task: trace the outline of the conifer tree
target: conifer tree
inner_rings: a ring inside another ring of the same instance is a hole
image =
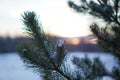
[[[31,41],[26,44],[21,45],[18,49],[18,52],[21,58],[27,67],[27,68],[31,68],[40,75],[41,78],[42,76],[42,80],[92,80],[100,80],[101,78],[102,77],[106,75],[110,76],[108,72],[106,71],[104,66],[103,65],[99,60],[99,59],[94,60],[93,62],[91,61],[87,58],[83,59],[79,59],[75,57],[72,61],[75,66],[80,67],[75,70],[76,71],[71,72],[70,68],[65,64],[66,59],[68,52],[65,47],[64,40],[58,40],[57,44],[56,45],[52,44],[51,40],[47,37],[41,24],[39,23],[38,18],[38,17],[35,12],[31,12],[27,11],[26,13],[25,11],[23,15],[22,13],[22,20],[25,26],[25,30],[29,35],[31,39]],[[100,69],[98,65],[98,63],[100,65]],[[116,69],[114,71],[116,74]],[[103,71],[104,69],[104,73]],[[95,64],[92,64],[93,63]]]
[[[93,23],[90,27],[90,28],[93,33],[93,35],[97,37],[98,41],[98,43],[103,49],[104,50],[109,52],[118,58],[119,61],[118,64],[120,68],[120,0],[80,0],[80,5],[77,4],[73,1],[68,1],[68,5],[77,12],[90,14],[91,15],[96,18],[100,18],[100,19],[104,20],[104,21],[106,24],[106,26],[101,26],[95,23]],[[120,77],[120,72],[119,68],[113,68],[113,70],[111,74],[110,74],[115,80],[119,80],[120,79],[119,75]]]
[[[41,77],[45,79],[46,80],[72,80],[72,78],[67,74],[65,74],[64,69],[65,65],[63,64],[65,59],[66,54],[68,53],[66,49],[65,48],[64,42],[63,40],[59,40],[57,43],[57,45],[53,45],[49,38],[46,35],[41,24],[39,23],[38,18],[38,17],[35,12],[27,12],[29,11],[25,12],[24,13],[22,16],[22,20],[24,24],[26,27],[24,28],[31,38],[33,40],[30,43],[22,45],[23,46],[19,47],[18,51],[20,56],[25,63],[27,67],[33,68],[35,72],[37,72],[41,74]]]
[[[70,1],[68,2],[69,6],[78,12],[83,13],[87,13],[93,16],[104,20],[104,21],[107,25],[103,27],[98,25],[95,23],[90,26],[90,28],[94,35],[97,37],[99,45],[102,46],[103,49],[107,51],[109,51],[119,59],[120,62],[120,0],[80,0],[81,4],[79,5],[74,2],[75,1]]]
[[[25,28],[24,28],[29,35],[31,39],[31,42],[22,45],[18,48],[18,52],[21,58],[25,64],[28,68],[31,68],[41,76],[43,80],[86,80],[92,78],[96,79],[97,77],[101,75],[101,74],[96,75],[98,76],[93,76],[95,75],[89,73],[97,72],[101,72],[102,71],[97,71],[100,70],[96,67],[98,66],[90,65],[93,63],[87,58],[86,58],[81,61],[78,60],[80,59],[74,58],[73,59],[73,64],[78,64],[82,66],[81,69],[73,72],[69,72],[72,71],[67,67],[65,63],[68,52],[65,47],[64,40],[58,40],[57,44],[55,45],[54,46],[48,37],[47,37],[41,24],[39,23],[38,18],[38,17],[35,12],[27,12],[29,11],[25,12],[24,13],[22,16],[22,20],[25,26]],[[91,69],[93,66],[95,70],[91,70]],[[82,69],[83,73],[79,73]],[[86,72],[86,70],[88,70],[91,72]],[[81,63],[80,64],[76,62],[83,62]],[[99,63],[101,65],[103,64],[98,62],[96,63]],[[80,76],[83,74],[84,72],[84,76]],[[102,66],[101,66],[101,67],[105,68]],[[104,75],[103,72],[102,74]],[[87,60],[87,64],[86,62]],[[86,66],[88,67],[85,67]]]

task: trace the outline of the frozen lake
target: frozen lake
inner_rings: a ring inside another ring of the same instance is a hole
[[[17,54],[11,53],[9,54],[0,54],[0,80],[40,80],[39,76],[36,74],[34,74],[32,70],[30,70],[26,69],[23,63],[20,59],[20,58]],[[75,52],[71,53],[69,58],[68,61],[71,59],[71,56],[76,56],[82,58],[84,58],[86,53],[87,55],[88,53],[88,57],[92,59],[95,57],[99,57],[100,59],[105,65],[108,70],[111,70],[113,66],[116,66],[116,62],[115,58],[111,55],[102,53],[90,53],[78,52]],[[104,78],[104,80],[109,80],[107,79],[109,78]],[[110,80],[112,80],[112,79],[108,79]],[[69,61],[68,63],[70,63]]]
[[[20,57],[16,54],[11,53],[9,54],[0,54],[0,80],[41,80],[38,78],[40,77],[35,74],[32,74],[34,73],[30,70],[25,69],[25,67],[23,63],[20,59]]]

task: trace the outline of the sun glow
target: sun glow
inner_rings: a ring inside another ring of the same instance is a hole
[[[0,14],[0,22],[1,20],[0,29],[0,34],[5,34],[9,33],[13,35],[17,33],[17,34],[21,34],[25,31],[21,28],[24,28],[24,24],[23,26],[21,19],[20,21],[21,14],[25,11],[35,11],[39,17],[40,21],[44,28],[46,32],[59,36],[64,37],[76,37],[88,35],[89,31],[88,27],[89,23],[88,21],[88,17],[87,17],[76,12],[72,9],[71,10],[69,6],[68,8],[67,0],[35,0],[37,1],[32,0],[28,2],[29,1],[24,0],[20,1],[14,0],[14,2],[9,1],[5,0],[3,0],[0,4],[0,9],[2,12]]]
[[[67,2],[62,2],[62,1],[58,3],[57,1],[53,3],[50,2],[48,6],[45,5],[44,7],[43,5],[44,11],[40,11],[40,18],[43,25],[46,31],[52,34],[63,37],[75,37],[84,36],[88,35],[89,31],[88,27],[89,23],[88,20],[88,16],[87,16],[77,13],[68,7]],[[52,7],[49,11],[48,7]]]
[[[80,44],[80,39],[78,38],[68,38],[70,39],[66,39],[66,43],[69,44],[76,45]]]

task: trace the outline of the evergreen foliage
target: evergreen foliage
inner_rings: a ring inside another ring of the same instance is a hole
[[[74,58],[73,59],[73,65],[74,63],[77,67],[78,71],[77,70],[77,75],[80,79],[81,80],[102,80],[100,79],[104,76],[110,76],[108,75],[109,73],[105,68],[104,66],[99,59],[100,58],[94,58],[94,59],[92,62],[86,55],[85,59],[81,59],[76,57]]]
[[[94,61],[92,61],[88,58],[87,57],[84,59],[73,58],[72,63],[77,66],[77,70],[73,72],[70,72],[68,66],[66,66],[65,62],[68,52],[65,47],[64,40],[57,40],[59,41],[55,44],[57,45],[53,45],[49,38],[47,37],[41,24],[39,23],[37,14],[34,12],[30,12],[28,11],[23,13],[22,16],[22,20],[25,26],[25,28],[24,28],[31,38],[31,42],[24,44],[18,48],[18,52],[21,58],[24,62],[27,67],[30,68],[31,68],[41,76],[43,80],[101,80],[101,77],[106,76],[110,76],[116,79],[117,80],[119,80],[119,76],[120,72],[116,67],[111,75],[105,68],[98,58],[94,59]],[[106,40],[110,39],[110,41],[113,40],[108,37],[116,38],[119,42],[118,36],[119,36],[119,31],[116,34],[116,31],[119,28],[117,24],[116,27],[115,26],[109,29],[107,27],[104,29],[98,27],[98,25],[94,24],[91,26],[91,30],[93,30],[93,33],[97,33],[96,36],[98,36],[99,34],[102,35],[102,39],[101,36],[97,38],[99,39],[100,37],[99,43],[103,43],[104,39],[103,39],[105,36],[105,40]],[[73,8],[73,4],[75,5],[74,3],[70,1],[69,3]],[[85,0],[81,0],[83,1],[85,5],[87,5]],[[88,10],[88,8],[87,7],[83,7],[83,8]],[[112,34],[109,33],[109,31],[112,31]],[[75,7],[74,5],[74,9],[75,9],[79,6]],[[117,47],[120,45],[118,44],[116,45],[119,45],[115,47]],[[112,44],[111,46],[114,44],[112,43],[110,44]],[[113,30],[110,29],[114,28]],[[108,48],[108,46],[105,47]],[[107,44],[106,42],[104,43]],[[80,9],[79,11],[81,11]],[[115,35],[117,36],[114,36]],[[108,43],[109,45],[109,42]]]
[[[91,0],[80,0],[81,4],[79,5],[77,4],[73,1],[68,1],[68,5],[76,11],[82,13],[86,13],[91,15],[97,18],[103,19],[107,25],[103,27],[100,26],[95,23],[90,26],[90,28],[93,33],[97,38],[98,40],[98,44],[106,51],[108,51],[118,58],[119,61],[120,62],[120,0],[95,0],[97,1]],[[119,80],[120,78],[119,79],[120,73],[120,69],[118,68],[113,68],[113,70],[111,74],[109,74],[110,76],[114,77],[115,80]],[[120,64],[119,62],[119,66],[120,66]]]
[[[46,35],[41,24],[38,21],[38,17],[35,12],[30,12],[26,11],[28,12],[24,12],[24,14],[22,14],[22,20],[25,26],[25,28],[24,28],[31,38],[31,42],[29,42],[20,46],[18,49],[18,52],[21,58],[27,67],[33,69],[34,72],[38,73],[43,80],[92,80],[99,80],[101,79],[97,77],[103,77],[101,76],[106,75],[107,72],[102,64],[99,60],[100,59],[95,59],[94,63],[87,58],[79,60],[78,58],[73,58],[72,63],[77,66],[77,70],[72,72],[71,71],[70,69],[65,63],[68,52],[65,47],[64,40],[58,40],[57,44],[55,45],[53,45],[49,38]],[[116,73],[116,70],[113,71]]]
[[[98,38],[98,42],[103,48],[104,49],[111,52],[112,54],[116,56],[119,60],[120,62],[120,0],[95,0],[97,1],[91,0],[80,0],[81,4],[82,5],[78,5],[73,2],[74,1],[70,1],[68,2],[69,6],[78,12],[83,13],[87,13],[95,17],[103,19],[107,25],[104,27],[102,27],[98,25],[95,22],[94,24],[90,26],[90,28],[94,35]]]
[[[24,14],[22,16],[22,20],[24,24],[26,27],[24,28],[28,34],[29,34],[32,39],[32,42],[28,44],[23,45],[20,47],[19,47],[18,51],[20,56],[25,63],[27,67],[33,68],[35,72],[36,72],[40,73],[42,77],[46,80],[61,80],[62,77],[62,80],[66,79],[69,80],[73,80],[69,77],[70,76],[65,74],[63,69],[65,69],[60,67],[66,67],[63,64],[66,54],[68,53],[66,49],[65,48],[64,42],[63,40],[59,40],[57,44],[58,45],[53,45],[49,38],[46,36],[42,26],[38,21],[38,17],[35,12],[24,12]]]

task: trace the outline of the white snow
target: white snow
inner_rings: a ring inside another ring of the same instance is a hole
[[[63,39],[59,39],[57,43],[58,45],[58,47],[62,47],[64,44],[65,43]]]
[[[22,61],[17,54],[0,54],[0,80],[42,80],[38,77],[40,76],[36,74],[33,74],[32,70],[26,70],[24,65]],[[86,52],[88,53],[82,52],[72,52],[66,55],[67,59],[65,63],[66,63],[66,66],[70,67],[71,72],[72,71],[76,70],[75,67],[76,66],[72,64],[71,60],[73,56],[79,57],[80,58],[84,58],[86,54],[91,60],[96,57],[97,57],[101,58],[100,59],[109,71],[111,71],[114,66],[117,66],[117,62],[115,58],[112,55],[104,53],[94,53]],[[115,80],[107,76],[105,76],[101,79],[104,80]],[[61,44],[61,41],[60,42]]]
[[[53,50],[50,54],[50,58],[54,59],[56,56],[57,55],[55,51],[54,53]]]
[[[76,65],[72,65],[74,64],[70,61],[74,58],[72,57],[85,58],[86,54],[88,58],[92,60],[97,57],[98,58],[100,59],[103,64],[104,64],[106,69],[110,72],[112,71],[113,67],[118,67],[117,62],[117,61],[114,56],[108,53],[101,53],[97,52],[99,53],[95,53],[85,52],[87,53],[83,52],[71,52],[73,53],[69,53],[69,54],[67,58],[68,58],[66,62],[66,66],[67,65],[70,67],[72,71],[71,72],[73,73],[70,73],[74,75],[74,71],[76,71],[77,70],[75,66]],[[112,78],[108,76],[105,76],[101,79],[104,80],[115,80],[113,79]]]
[[[28,12],[28,16],[31,17],[33,16],[33,12]]]
[[[39,76],[38,75],[33,73],[32,70],[27,70],[22,61],[21,59],[20,61],[20,58],[17,54],[13,53],[15,54],[11,53],[13,54],[9,53],[11,54],[7,53],[9,54],[0,54],[0,80],[41,80]]]
[[[108,76],[105,76],[101,79],[104,80],[114,80],[114,79]]]
[[[70,53],[70,55],[69,59],[72,59],[73,57],[84,58],[85,58],[86,55],[88,55],[86,56],[92,60],[97,57],[97,59],[98,57],[105,66],[107,70],[111,72],[112,68],[114,67],[118,67],[116,58],[112,55],[108,53],[101,53],[97,52],[99,53],[94,52],[96,53],[92,52],[94,53],[90,52],[92,53],[88,52],[84,53],[86,52],[72,52],[74,53]]]

